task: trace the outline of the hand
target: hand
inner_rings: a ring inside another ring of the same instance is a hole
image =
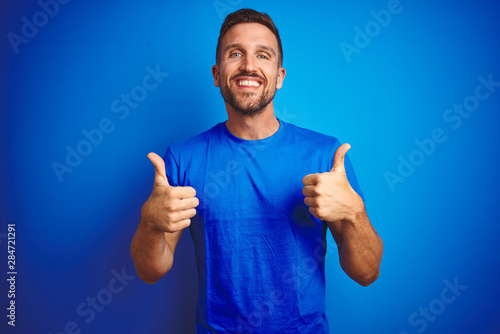
[[[309,174],[303,178],[303,182],[304,186],[302,192],[305,196],[304,203],[309,206],[309,210],[314,217],[329,222],[344,220],[353,221],[355,214],[365,211],[363,201],[350,185],[345,172],[344,161],[345,155],[350,148],[350,144],[343,144],[335,152],[332,169],[328,172],[323,173]]]
[[[196,192],[194,188],[190,187],[173,187],[169,185],[166,175],[164,160],[155,153],[149,153],[148,156],[155,168],[155,174],[154,187],[150,197],[143,206],[142,211],[142,218],[149,227],[166,232],[174,232],[179,231],[189,226],[191,222],[190,218],[196,215],[196,211],[195,207],[199,205],[199,201],[196,197]]]

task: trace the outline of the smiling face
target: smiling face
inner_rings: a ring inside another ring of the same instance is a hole
[[[222,95],[226,103],[226,107],[246,116],[258,115],[268,107],[272,107],[272,103],[276,90],[282,87],[285,71],[279,63],[278,44],[275,36],[266,26],[256,23],[240,23],[229,29],[223,38],[219,65],[214,65],[212,69],[215,86],[220,87]]]

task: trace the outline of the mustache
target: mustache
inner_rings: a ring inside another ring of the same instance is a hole
[[[255,73],[242,72],[238,74],[231,77],[231,80],[233,80],[239,77],[253,77],[258,78],[264,82],[265,82],[265,79]]]

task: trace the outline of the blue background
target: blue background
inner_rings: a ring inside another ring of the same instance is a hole
[[[352,145],[350,156],[366,198],[368,216],[386,244],[379,280],[366,289],[356,284],[341,271],[335,252],[327,260],[327,313],[332,333],[500,333],[500,285],[498,189],[500,185],[499,164],[500,86],[481,90],[483,94],[489,93],[459,125],[444,119],[453,104],[472,103],[479,77],[500,82],[499,1],[455,1],[403,0],[387,25],[374,24],[371,12],[386,9],[391,1],[292,1],[209,0],[203,1],[104,1],[96,2],[72,1],[61,5],[45,23],[36,1],[3,1],[1,12],[0,125],[1,147],[0,202],[1,328],[1,333],[65,333],[65,328],[77,327],[83,333],[190,333],[195,329],[196,271],[190,233],[182,235],[173,270],[155,285],[148,285],[137,279],[128,249],[140,217],[140,209],[152,189],[154,170],[146,156],[151,150],[162,155],[171,141],[195,135],[226,119],[225,107],[211,76],[218,31],[225,15],[243,6],[270,13],[282,34],[286,79],[275,100],[276,114],[283,120],[337,137]],[[7,326],[6,241],[7,223],[16,223],[16,328]],[[95,129],[107,118],[113,128],[91,147],[73,169],[58,178],[52,163],[66,164],[67,146],[74,150],[85,137],[81,131]],[[113,112],[112,103],[123,94],[138,93],[148,66],[169,74],[126,114]],[[32,23],[34,14],[40,28],[15,49],[8,36],[21,35],[25,17]],[[436,129],[442,129],[446,140],[420,154],[415,140],[426,141]],[[440,299],[447,280],[466,287],[447,304]],[[402,159],[417,164],[391,186],[386,175],[397,175]],[[357,28],[369,33],[348,58],[341,49],[342,42],[355,47]],[[103,304],[91,319],[87,298],[99,298]],[[114,280],[113,271],[129,275],[124,284]],[[417,313],[430,306],[428,319]]]

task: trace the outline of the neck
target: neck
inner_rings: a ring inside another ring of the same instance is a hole
[[[226,121],[226,125],[229,131],[235,136],[242,139],[253,140],[263,139],[272,136],[279,128],[279,122],[276,118],[274,112],[272,101],[260,114],[253,116],[246,116],[233,110],[230,106],[226,105],[228,116],[228,120]]]

